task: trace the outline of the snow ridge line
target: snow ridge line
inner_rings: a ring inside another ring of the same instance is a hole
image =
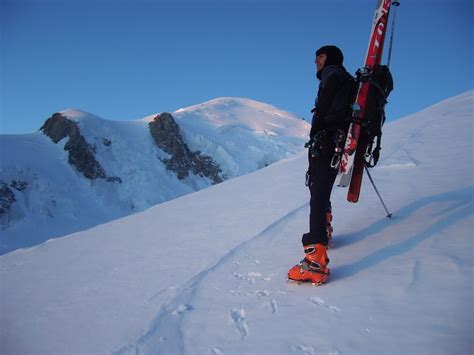
[[[148,332],[141,337],[135,344],[130,344],[115,352],[116,355],[122,355],[169,354],[185,354],[183,335],[181,327],[184,312],[192,311],[191,301],[198,290],[199,286],[209,273],[218,268],[229,259],[252,242],[265,235],[273,229],[277,228],[287,220],[308,206],[307,202],[298,207],[272,223],[252,237],[234,247],[213,265],[194,276],[183,286],[176,290],[177,295],[161,308],[156,318]]]

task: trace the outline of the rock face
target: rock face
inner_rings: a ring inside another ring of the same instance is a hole
[[[0,230],[4,230],[9,227],[11,220],[23,215],[18,210],[16,214],[12,212],[15,208],[14,204],[18,202],[18,198],[22,199],[22,192],[27,189],[28,185],[28,181],[13,179],[10,181],[0,180]]]
[[[70,120],[58,113],[54,113],[52,117],[48,118],[40,130],[51,139],[55,143],[57,143],[65,137],[70,137],[64,148],[69,153],[68,162],[72,165],[88,179],[106,178],[106,173],[100,164],[95,158],[93,149],[86,141],[84,137],[80,134],[80,130],[76,122]]]
[[[5,182],[0,182],[0,215],[5,214],[9,212],[12,205],[16,200],[14,192],[11,189]]]
[[[191,172],[197,175],[209,178],[214,184],[222,182],[221,171],[218,164],[211,157],[201,154],[201,151],[192,152],[182,138],[179,127],[170,113],[162,113],[154,118],[149,124],[150,132],[157,146],[168,154],[170,158],[160,160],[166,165],[167,169],[175,172],[180,180],[187,178]]]

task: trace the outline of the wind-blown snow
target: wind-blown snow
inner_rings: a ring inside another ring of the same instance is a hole
[[[332,277],[327,285],[319,287],[286,283],[286,270],[302,258],[300,237],[308,228],[308,192],[303,182],[307,155],[303,152],[266,168],[89,230],[5,255],[0,258],[2,291],[1,352],[7,354],[67,354],[71,353],[120,354],[471,354],[473,350],[473,229],[472,128],[474,92],[470,91],[413,115],[385,125],[382,160],[372,174],[394,217],[388,220],[367,179],[363,183],[361,201],[356,205],[345,202],[346,189],[335,188],[333,195],[334,221],[334,247],[329,253]]]

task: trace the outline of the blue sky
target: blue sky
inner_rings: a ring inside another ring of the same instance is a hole
[[[187,0],[128,0],[0,0],[1,52],[1,89],[0,133],[27,133],[37,130],[52,113],[69,108],[78,108],[107,119],[131,120],[162,111],[170,111],[224,96],[244,97],[268,103],[308,118],[314,101],[318,83],[315,77],[314,51],[324,44],[336,44],[344,51],[346,68],[352,73],[363,64],[376,0]],[[420,110],[441,100],[461,93],[473,88],[473,6],[470,0],[402,0],[398,12],[392,63],[395,87],[387,108],[389,119],[395,119]]]

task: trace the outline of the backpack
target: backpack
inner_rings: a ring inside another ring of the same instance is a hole
[[[369,75],[366,75],[359,69],[356,74],[356,81],[359,83],[365,80],[369,80],[370,84],[366,102],[364,119],[362,122],[362,134],[365,142],[367,142],[365,154],[365,162],[368,167],[374,167],[379,160],[381,147],[382,127],[386,118],[384,109],[387,99],[393,88],[393,79],[388,66],[384,65],[376,65]]]

